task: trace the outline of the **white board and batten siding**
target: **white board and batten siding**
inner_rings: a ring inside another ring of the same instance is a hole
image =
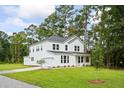
[[[84,45],[83,41],[79,38],[75,36],[72,37],[67,39],[62,42],[62,41],[60,42],[44,40],[43,42],[39,42],[35,44],[29,46],[29,56],[24,57],[24,65],[37,65],[38,67],[37,61],[42,59],[46,61],[45,62],[42,66],[47,67],[52,67],[69,66],[81,66],[90,65],[91,63],[91,61],[90,54],[84,54]],[[59,48],[54,50],[53,48],[53,44],[58,45],[59,47]],[[80,47],[79,48],[79,51],[77,51],[78,49],[75,51],[75,46],[77,46],[76,48]],[[88,57],[88,62],[86,62],[86,57]],[[66,45],[67,49],[66,51],[65,47]]]

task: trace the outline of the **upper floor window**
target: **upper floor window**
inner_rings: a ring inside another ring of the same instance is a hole
[[[74,46],[74,50],[76,51],[80,51],[80,47],[78,46]]]
[[[59,44],[53,44],[53,50],[59,50]]]
[[[80,51],[79,45],[78,47],[77,45],[77,50]]]
[[[55,49],[59,50],[59,45],[57,43],[57,48]]]
[[[41,47],[41,52],[43,49],[41,45]]]
[[[53,44],[53,50],[55,50],[55,44]]]
[[[65,49],[67,52],[68,49],[68,45],[65,45]]]
[[[39,46],[37,46],[36,49],[36,51],[39,51]]]

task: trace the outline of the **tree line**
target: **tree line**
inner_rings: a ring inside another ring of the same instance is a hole
[[[103,65],[107,67],[115,67],[124,66],[124,10],[124,6],[108,6],[100,5],[102,6],[92,5],[83,6],[78,9],[75,6],[71,5],[60,5],[55,7],[55,12],[54,12],[50,15],[38,26],[37,26],[33,24],[30,25],[22,31],[13,33],[13,35],[9,36],[4,31],[0,31],[0,61],[4,63],[8,62],[13,63],[18,63],[23,62],[23,56],[24,56],[28,55],[29,49],[28,51],[28,46],[31,44],[47,38],[50,36],[55,35],[59,35],[64,37],[73,35],[82,36],[85,44],[85,53],[91,53],[92,57],[92,60],[95,62],[92,64]]]

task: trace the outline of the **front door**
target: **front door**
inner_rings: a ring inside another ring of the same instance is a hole
[[[77,56],[77,66],[82,66],[83,60],[83,56]]]

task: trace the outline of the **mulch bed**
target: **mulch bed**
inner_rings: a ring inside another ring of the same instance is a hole
[[[88,82],[92,83],[93,84],[98,84],[105,83],[105,81],[103,80],[89,80]]]

